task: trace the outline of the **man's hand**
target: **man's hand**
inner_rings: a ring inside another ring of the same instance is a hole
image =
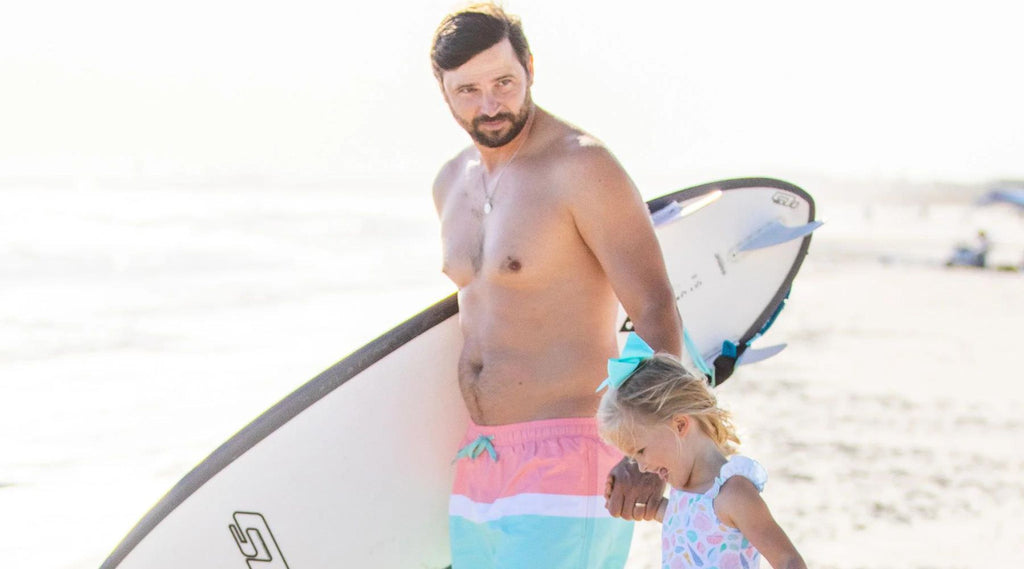
[[[605,491],[606,507],[612,516],[626,520],[647,521],[655,520],[662,500],[665,484],[657,475],[649,473],[641,473],[637,465],[627,459],[624,459],[609,472]]]

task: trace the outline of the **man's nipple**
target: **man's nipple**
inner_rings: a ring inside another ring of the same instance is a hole
[[[521,261],[511,256],[508,256],[503,264],[503,268],[507,271],[514,272],[518,272],[522,269],[522,265]]]

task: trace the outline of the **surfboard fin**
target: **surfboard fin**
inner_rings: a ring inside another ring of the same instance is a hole
[[[717,201],[724,193],[720,190],[715,190],[697,199],[687,202],[686,206],[681,205],[678,201],[671,201],[660,209],[651,214],[653,225],[657,227],[690,215]]]
[[[757,363],[768,359],[778,354],[786,348],[788,344],[780,344],[761,348],[755,348],[748,346],[739,357],[736,362],[737,366],[747,365]]]
[[[712,386],[718,386],[731,376],[736,367],[760,362],[775,356],[786,348],[788,344],[782,344],[761,348],[752,348],[749,343],[739,344],[729,341],[724,341],[721,353],[713,360],[714,372],[714,379]]]
[[[678,217],[682,209],[678,202],[672,201],[665,206],[651,214],[653,225],[657,227],[666,223]]]
[[[737,252],[743,252],[766,248],[802,238],[811,233],[824,223],[817,220],[801,226],[789,227],[777,221],[773,221],[754,234],[737,248]]]

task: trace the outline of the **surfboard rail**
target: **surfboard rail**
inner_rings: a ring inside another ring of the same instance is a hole
[[[141,519],[103,563],[100,569],[112,569],[118,566],[121,562],[142,539],[179,505],[218,473],[250,449],[297,415],[400,347],[419,335],[458,313],[457,294],[453,293],[339,361],[304,384],[262,414],[219,447],[184,477]]]

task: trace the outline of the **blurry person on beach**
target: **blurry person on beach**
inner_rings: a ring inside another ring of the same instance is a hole
[[[774,519],[760,495],[767,477],[761,465],[752,459],[734,454],[739,441],[727,412],[721,409],[705,378],[688,372],[673,356],[656,353],[636,335],[629,336],[621,358],[608,361],[609,376],[598,389],[607,388],[601,400],[597,416],[600,435],[637,463],[642,471],[656,474],[671,487],[669,497],[661,499],[655,518],[662,522],[662,566],[674,568],[757,568],[763,555],[774,569],[804,569],[806,565],[790,540]],[[608,479],[605,495],[610,496],[616,481]]]
[[[947,259],[946,266],[964,266],[984,268],[987,266],[987,257],[990,251],[991,245],[987,233],[983,230],[977,231],[977,245],[974,247],[961,243],[957,245],[952,255]]]
[[[645,475],[599,438],[594,417],[599,399],[592,386],[604,375],[605,360],[617,354],[617,304],[622,303],[639,333],[660,350],[680,355],[682,325],[646,205],[626,172],[602,143],[537,106],[532,99],[533,59],[519,20],[492,4],[479,4],[446,16],[436,30],[430,54],[442,96],[456,122],[468,133],[473,143],[443,165],[434,183],[433,196],[441,224],[444,272],[457,286],[463,347],[458,366],[459,384],[472,422],[456,460],[456,477],[450,502],[453,569],[499,567],[623,567],[628,552],[634,519],[651,519],[665,488],[657,476]],[[602,493],[610,470],[616,493],[607,503]]]

